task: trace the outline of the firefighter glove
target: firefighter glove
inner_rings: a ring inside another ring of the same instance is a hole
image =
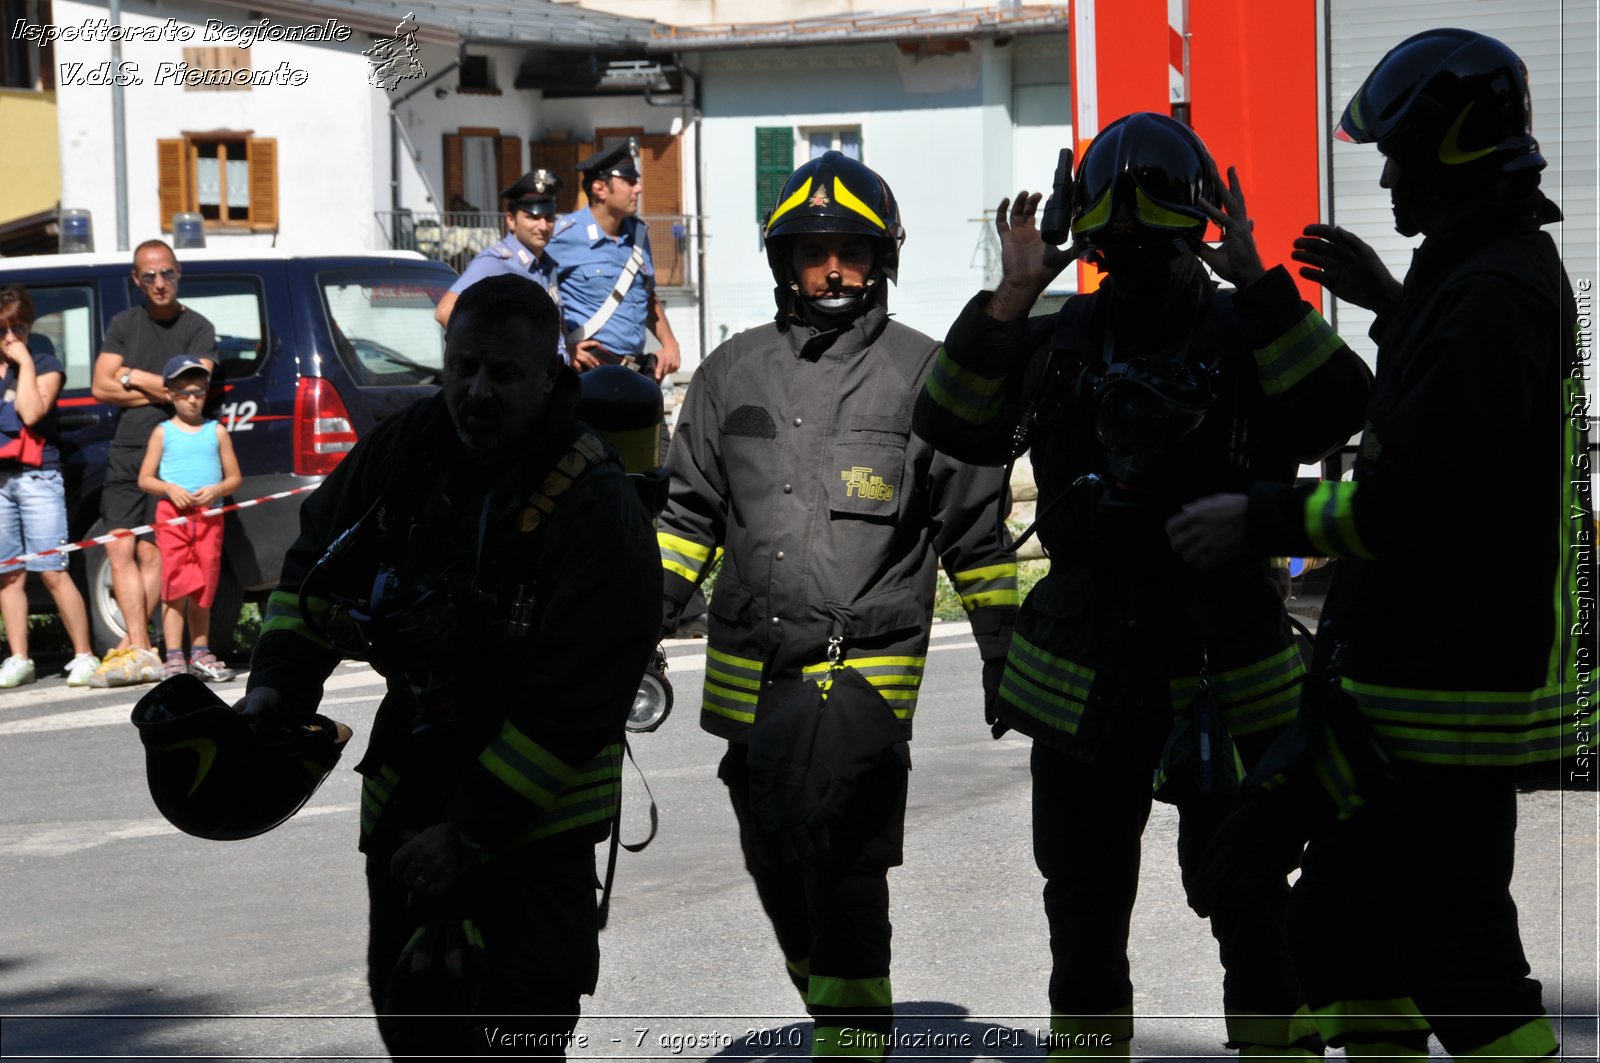
[[[1006,660],[1003,656],[983,660],[982,682],[984,701],[984,720],[990,726],[993,737],[998,739],[1009,730],[1009,726],[999,721],[997,713],[997,706]]]

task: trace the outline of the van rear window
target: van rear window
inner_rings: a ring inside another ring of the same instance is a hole
[[[447,290],[447,279],[427,273],[383,269],[332,270],[317,275],[325,311],[339,357],[362,386],[407,386],[438,382],[442,371],[444,336],[433,315],[438,301]]]

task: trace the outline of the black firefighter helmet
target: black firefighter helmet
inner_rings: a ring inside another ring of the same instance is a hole
[[[764,223],[763,232],[768,262],[779,290],[780,310],[787,309],[785,301],[794,281],[791,258],[794,237],[809,233],[834,233],[867,236],[877,244],[873,275],[869,280],[869,298],[880,277],[897,282],[898,254],[905,237],[895,197],[886,182],[875,171],[833,149],[797,168],[786,181]]]
[[[1139,112],[1115,120],[1097,135],[1084,152],[1074,180],[1071,234],[1093,262],[1099,262],[1098,253],[1110,250],[1189,250],[1192,240],[1202,238],[1208,220],[1198,203],[1216,203],[1216,167],[1211,155],[1193,129],[1161,113]]]
[[[1463,29],[1440,28],[1413,35],[1389,51],[1366,78],[1344,110],[1334,136],[1349,143],[1376,143],[1381,152],[1404,166],[1408,173],[1434,180],[1481,179],[1484,174],[1538,173],[1547,164],[1531,131],[1531,105],[1526,67],[1512,50],[1494,38]]]
[[[186,833],[211,840],[238,840],[266,833],[290,818],[305,804],[337,763],[352,733],[349,727],[317,714],[268,718],[255,730],[195,676],[181,675],[166,679],[141,697],[131,713],[145,750],[148,787],[158,809],[168,821]]]

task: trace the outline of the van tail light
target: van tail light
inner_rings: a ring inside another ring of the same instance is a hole
[[[296,475],[312,476],[329,474],[356,443],[357,436],[346,406],[334,385],[326,379],[318,377],[301,377],[298,383],[294,407],[293,468]]]

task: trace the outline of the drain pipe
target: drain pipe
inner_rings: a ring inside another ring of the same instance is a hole
[[[465,55],[464,41],[459,47],[456,60],[409,91],[394,100],[389,109],[392,126],[391,137],[391,218],[398,214],[401,207],[399,172],[400,164],[400,140],[404,139],[414,158],[418,154],[398,115],[398,107],[423,90],[459,68]],[[429,196],[435,196],[434,192],[424,175],[422,179]],[[441,211],[445,208],[435,199]]]

